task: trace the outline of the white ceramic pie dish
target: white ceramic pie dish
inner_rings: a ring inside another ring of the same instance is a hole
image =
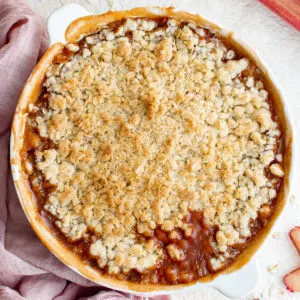
[[[100,276],[95,270],[88,266],[82,264],[79,259],[71,255],[63,247],[39,217],[35,205],[34,196],[30,189],[29,183],[21,166],[20,153],[20,149],[22,145],[26,116],[24,112],[29,102],[35,101],[39,93],[38,89],[39,79],[43,76],[46,66],[50,64],[54,54],[61,46],[56,42],[65,43],[65,39],[64,32],[68,25],[76,18],[89,15],[85,9],[78,5],[72,4],[63,7],[52,14],[48,20],[48,28],[50,39],[51,47],[33,72],[26,85],[21,96],[16,112],[12,128],[11,143],[11,161],[13,176],[16,188],[21,204],[28,219],[36,233],[49,250],[53,252],[59,259],[72,269],[83,276],[95,282],[104,286],[126,292],[130,292],[137,295],[150,296],[164,294],[185,289],[191,290],[206,286],[214,287],[225,295],[231,298],[241,297],[248,293],[255,287],[259,280],[259,271],[255,257],[248,263],[247,263],[262,243],[284,206],[285,199],[287,199],[292,172],[291,167],[293,165],[292,158],[293,147],[292,130],[290,121],[291,119],[283,96],[278,88],[278,85],[269,70],[253,52],[250,48],[233,33],[198,17],[200,21],[213,27],[219,34],[229,37],[252,56],[262,71],[269,77],[271,84],[271,88],[274,88],[277,99],[277,108],[282,111],[282,116],[285,125],[287,156],[287,169],[289,169],[289,176],[285,177],[284,187],[281,192],[281,200],[268,227],[260,237],[255,238],[257,244],[251,246],[238,262],[228,269],[228,272],[235,271],[233,273],[221,275],[214,280],[209,282],[201,282],[191,285],[182,285],[152,288],[144,288],[128,283],[119,283],[118,280],[114,280]],[[163,9],[155,8],[151,8],[147,11],[154,15],[161,15],[166,13]],[[68,40],[76,38],[76,32],[69,31]],[[142,16],[141,13],[146,9],[141,9],[133,12],[133,16]],[[76,26],[80,29],[84,24],[84,22],[78,21]],[[175,10],[170,10],[171,13],[177,14]],[[109,15],[108,16],[106,22],[110,22]]]

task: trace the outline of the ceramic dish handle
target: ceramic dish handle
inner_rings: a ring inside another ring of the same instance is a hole
[[[254,258],[249,263],[241,269],[231,274],[222,275],[212,282],[207,284],[199,283],[192,287],[197,288],[208,286],[215,288],[224,295],[230,298],[230,299],[243,297],[251,292],[255,288],[259,281],[259,273],[256,259]],[[70,23],[76,19],[91,14],[84,8],[77,4],[69,4],[58,9],[51,14],[48,19],[47,22],[48,31],[51,45],[57,42],[65,43],[64,33]]]
[[[257,259],[254,257],[251,261],[238,271],[228,274],[222,275],[216,278],[213,282],[208,284],[210,286],[216,289],[221,293],[231,299],[240,298],[245,296],[251,292],[258,284],[260,275],[257,263]]]
[[[80,5],[73,3],[75,4],[69,4],[62,7],[54,11],[48,18],[47,23],[47,27],[50,41],[50,45],[51,45],[57,42],[66,43],[64,34],[69,24],[76,19],[80,17],[86,16],[91,14],[84,8]]]

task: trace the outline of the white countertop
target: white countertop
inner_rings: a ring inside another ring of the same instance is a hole
[[[122,0],[26,0],[39,12],[47,17],[54,9],[66,4],[77,2],[93,13],[100,13],[109,10],[123,10],[138,6],[173,6],[177,8],[200,14],[205,18],[215,20],[224,27],[234,31],[248,43],[270,67],[281,87],[283,93],[286,97],[294,120],[295,136],[296,140],[300,142],[300,33],[266,8],[256,0]],[[257,254],[261,277],[260,283],[252,294],[242,299],[279,300],[300,300],[300,293],[291,293],[286,290],[282,282],[283,275],[300,265],[300,258],[289,239],[288,232],[294,225],[300,225],[300,172],[296,166],[295,179],[291,191],[291,196],[281,216],[275,225],[272,232]],[[181,300],[206,299],[222,300],[229,299],[211,288],[204,288],[198,291],[178,293],[172,296],[173,300]],[[277,270],[273,273],[267,270],[278,264]],[[299,142],[296,149],[300,149]]]

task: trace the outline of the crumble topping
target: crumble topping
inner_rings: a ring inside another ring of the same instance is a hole
[[[99,32],[86,37],[79,45],[69,44],[65,47],[74,54],[67,62],[53,64],[49,69],[43,86],[47,92],[48,105],[39,107],[37,103],[29,110],[35,116],[28,118],[28,125],[37,129],[41,138],[51,139],[53,147],[34,151],[34,161],[26,163],[26,170],[31,175],[35,168],[41,175],[36,177],[34,182],[37,187],[44,178],[56,188],[48,194],[44,207],[55,219],[55,224],[71,243],[84,238],[90,241],[89,254],[96,259],[100,268],[105,268],[109,274],[126,273],[133,269],[142,273],[159,266],[164,256],[169,255],[173,261],[183,261],[189,253],[171,242],[165,247],[155,237],[155,231],[158,227],[173,240],[185,238],[193,238],[193,227],[184,220],[191,211],[201,211],[206,225],[217,229],[212,245],[215,253],[210,260],[211,268],[216,271],[235,255],[229,251],[234,245],[244,244],[250,236],[253,223],[260,215],[269,216],[272,202],[277,196],[277,187],[284,172],[279,158],[282,134],[271,109],[268,94],[261,81],[256,79],[255,72],[249,73],[253,63],[227,47],[220,39],[205,28],[171,19],[161,26],[153,20],[141,19],[128,19],[116,27],[106,26],[99,28]]]

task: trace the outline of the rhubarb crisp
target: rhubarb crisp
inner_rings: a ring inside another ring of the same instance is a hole
[[[99,26],[98,31],[83,37],[78,43],[68,43],[48,68],[38,100],[28,106],[25,136],[22,152],[23,167],[26,172],[40,211],[66,246],[104,275],[139,283],[174,284],[191,282],[215,273],[227,267],[247,246],[251,240],[269,221],[284,177],[283,160],[283,133],[272,99],[265,85],[264,76],[251,58],[244,55],[227,40],[206,27],[172,18],[129,18]]]

